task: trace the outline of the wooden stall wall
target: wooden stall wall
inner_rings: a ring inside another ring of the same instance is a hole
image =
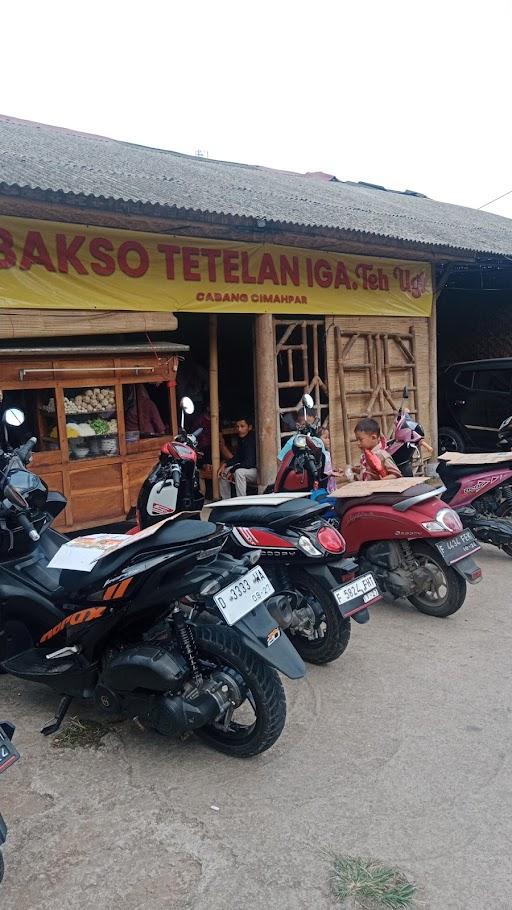
[[[435,370],[431,375],[430,365],[432,356],[427,318],[395,317],[350,317],[326,318],[327,362],[331,446],[334,464],[341,466],[357,458],[357,449],[353,441],[355,424],[362,416],[372,416],[380,422],[383,431],[389,433],[392,427],[393,415],[401,400],[403,386],[407,385],[410,390],[409,408],[425,428],[427,440],[431,434],[430,399],[436,388]]]

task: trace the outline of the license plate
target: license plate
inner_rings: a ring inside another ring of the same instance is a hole
[[[437,541],[435,545],[443,558],[447,563],[451,565],[480,550],[480,546],[470,529],[464,531],[455,537],[448,539]]]
[[[343,616],[348,616],[376,601],[382,599],[378,588],[377,583],[372,573],[366,573],[366,574],[356,578],[352,581],[334,590],[333,594]]]
[[[214,596],[214,601],[229,626],[233,625],[244,616],[274,593],[274,589],[270,581],[260,566],[255,566],[252,570],[229,585]]]
[[[0,773],[4,771],[20,758],[19,754],[10,741],[2,736],[0,730]]]

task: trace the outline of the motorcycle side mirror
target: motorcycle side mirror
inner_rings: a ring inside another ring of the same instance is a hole
[[[406,386],[404,386],[403,391],[403,398],[404,400],[409,398],[409,394],[408,387]]]
[[[302,403],[306,408],[310,408],[314,407],[314,401],[311,395],[307,393],[305,393],[302,397]]]
[[[25,416],[24,412],[20,409],[16,408],[8,408],[4,413],[2,418],[4,425],[12,427],[19,427],[23,425],[25,421]]]
[[[189,397],[185,397],[181,399],[180,405],[185,414],[190,415],[194,413],[195,407],[193,402]]]
[[[194,413],[195,407],[193,401],[188,397],[183,397],[180,402],[181,412],[181,427],[184,431],[184,418],[185,414],[190,415]]]

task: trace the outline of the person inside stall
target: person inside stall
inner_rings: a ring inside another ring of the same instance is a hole
[[[205,407],[208,396],[208,372],[204,367],[190,358],[188,358],[180,362],[177,374],[177,397],[179,402],[184,396],[189,398],[194,402],[195,411],[201,413]]]
[[[251,419],[247,417],[240,417],[236,422],[236,432],[238,439],[236,451],[232,457],[220,465],[218,475],[220,479],[220,493],[223,500],[231,497],[231,484],[235,485],[236,496],[245,496],[247,492],[247,484],[257,484],[256,438]]]
[[[156,404],[152,401],[144,383],[132,384],[128,391],[125,416],[125,425],[126,431],[138,431],[141,436],[161,436],[165,434],[166,428]]]
[[[191,426],[191,433],[198,429],[203,429],[198,439],[198,447],[202,455],[199,460],[200,465],[211,466],[212,462],[212,432],[210,406],[207,404],[204,408],[202,413],[197,415],[193,415]],[[219,445],[221,458],[226,462],[233,457],[233,453],[225,443],[223,435],[219,433]]]

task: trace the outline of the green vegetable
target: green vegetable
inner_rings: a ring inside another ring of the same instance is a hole
[[[89,423],[91,427],[94,431],[96,435],[104,435],[108,434],[110,429],[109,422],[101,418],[97,418],[90,421]]]

